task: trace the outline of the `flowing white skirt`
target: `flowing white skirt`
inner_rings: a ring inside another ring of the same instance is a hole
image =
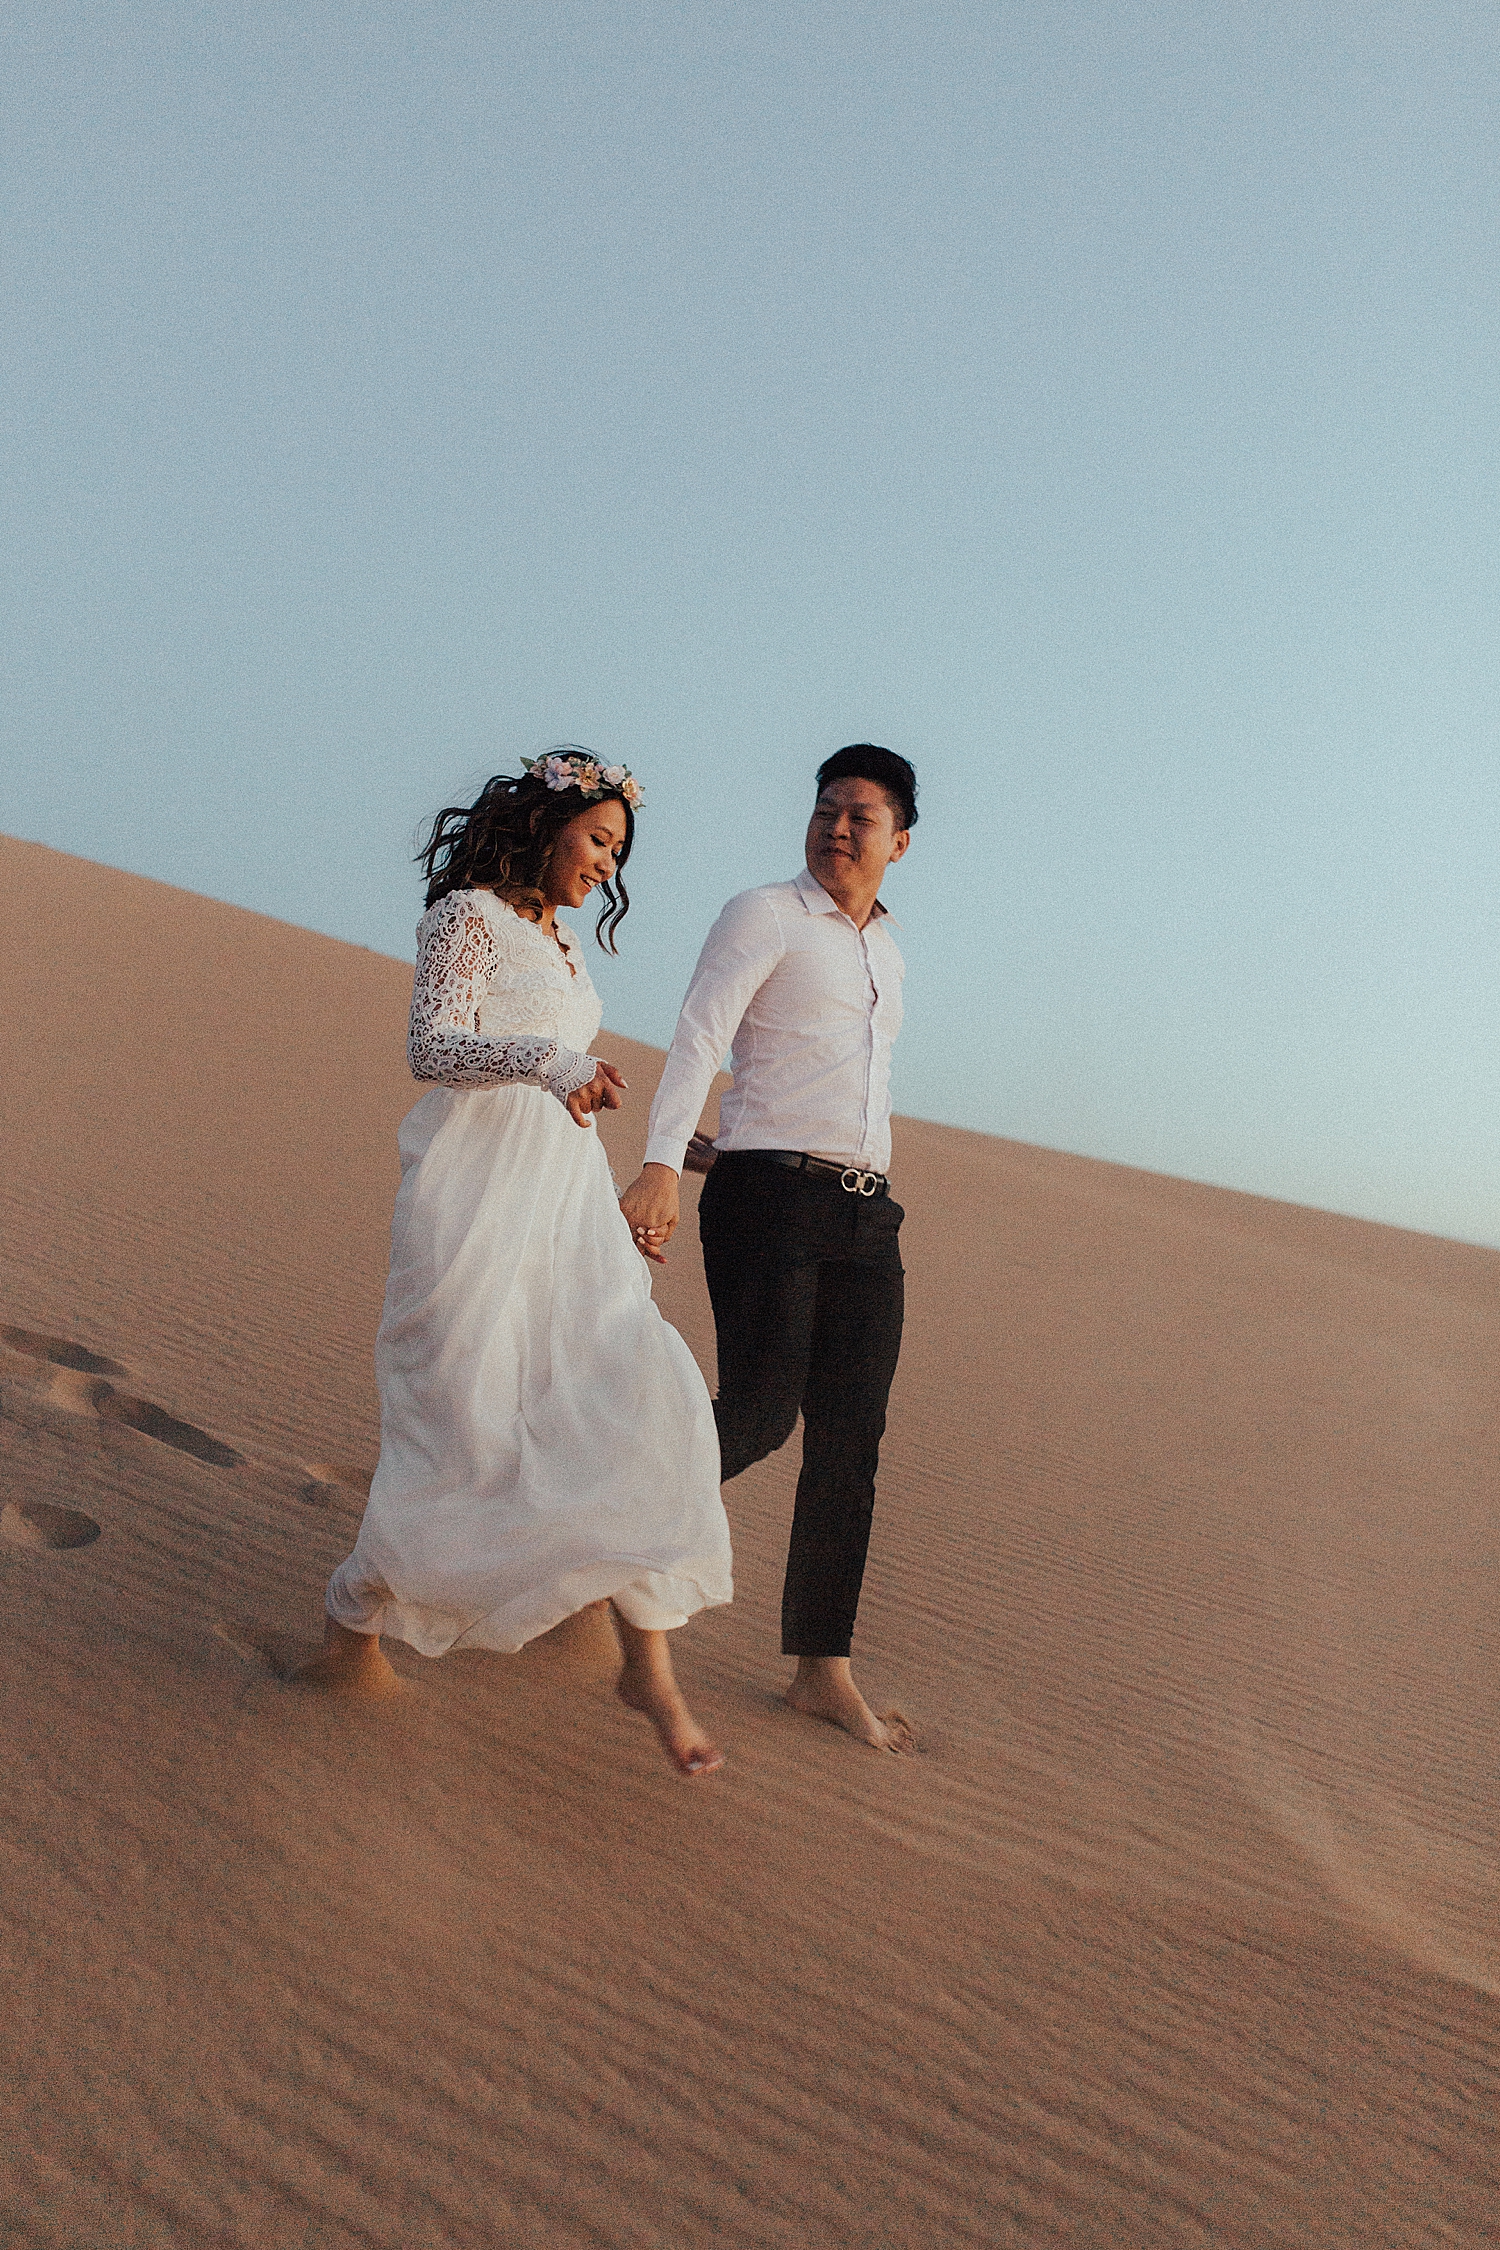
[[[329,1582],[328,1612],[351,1629],[387,1633],[432,1656],[459,1645],[513,1651],[591,1601],[610,1596],[633,1625],[664,1630],[732,1596],[730,1535],[719,1491],[719,1449],[709,1396],[691,1352],[651,1302],[649,1274],[618,1208],[603,1149],[592,1126],[580,1129],[551,1094],[523,1085],[469,1090],[433,1088],[400,1127],[402,1177],[394,1214],[391,1269],[375,1353],[383,1422],[380,1458],[356,1546]]]

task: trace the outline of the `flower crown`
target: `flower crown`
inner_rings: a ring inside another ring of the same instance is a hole
[[[523,770],[556,792],[576,786],[585,799],[597,799],[609,794],[618,794],[634,812],[644,803],[643,791],[626,766],[618,764],[604,766],[589,752],[578,750],[552,751],[532,761],[523,761]]]

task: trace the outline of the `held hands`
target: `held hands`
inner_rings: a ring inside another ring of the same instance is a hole
[[[593,1113],[605,1109],[619,1109],[622,1105],[622,1094],[628,1084],[615,1066],[601,1061],[592,1081],[565,1097],[567,1110],[577,1125],[585,1126]]]
[[[621,1199],[621,1207],[639,1251],[652,1262],[666,1264],[665,1248],[679,1221],[680,1205],[678,1176],[667,1166],[648,1163]],[[712,1137],[694,1132],[684,1155],[684,1170],[703,1175],[711,1169],[717,1154]]]
[[[631,1230],[637,1249],[652,1262],[666,1264],[665,1247],[677,1225],[679,1217],[679,1186],[677,1174],[668,1166],[649,1162],[620,1199],[620,1208]]]
[[[638,1250],[651,1261],[665,1264],[664,1248],[677,1224],[679,1215],[678,1178],[670,1167],[649,1163],[619,1201]],[[602,1060],[593,1080],[565,1098],[569,1113],[581,1128],[598,1109],[620,1109],[627,1084],[618,1068]],[[706,1170],[712,1161],[712,1143],[706,1164],[696,1148],[703,1136],[695,1136],[686,1161],[692,1170]]]

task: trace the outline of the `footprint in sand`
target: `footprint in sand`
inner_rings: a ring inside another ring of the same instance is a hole
[[[163,1444],[217,1467],[240,1466],[242,1455],[191,1423],[181,1420],[154,1403],[110,1389],[96,1404],[100,1419],[121,1423]]]
[[[345,1505],[353,1501],[362,1502],[368,1495],[371,1477],[341,1463],[311,1461],[304,1464],[306,1479],[299,1487],[299,1498],[308,1506],[322,1508]]]
[[[214,1623],[213,1633],[240,1658],[281,1682],[340,1696],[352,1694],[363,1700],[380,1701],[392,1693],[405,1691],[409,1683],[399,1677],[388,1664],[383,1667],[384,1677],[373,1685],[366,1680],[325,1674],[322,1678],[307,1673],[326,1654],[320,1645],[295,1635],[244,1620],[226,1619]]]
[[[43,1503],[8,1503],[0,1507],[0,1539],[6,1546],[24,1551],[59,1551],[87,1545],[101,1536],[102,1526],[83,1512]]]
[[[155,1403],[116,1389],[106,1377],[126,1375],[129,1371],[118,1363],[70,1339],[6,1326],[0,1328],[0,1338],[14,1350],[42,1362],[53,1372],[44,1394],[49,1404],[127,1426],[152,1439],[216,1467],[239,1467],[243,1456],[206,1431],[174,1415]]]
[[[289,1681],[298,1669],[319,1653],[318,1644],[281,1631],[263,1627],[249,1621],[229,1619],[217,1621],[213,1627],[214,1635],[244,1661],[257,1665],[279,1680]]]
[[[0,1326],[0,1338],[15,1351],[57,1367],[93,1376],[121,1376],[128,1372],[122,1365],[69,1339],[30,1331],[10,1326]]]

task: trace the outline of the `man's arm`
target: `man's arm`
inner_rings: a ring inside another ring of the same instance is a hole
[[[679,1177],[689,1139],[693,1135],[713,1081],[751,1000],[782,957],[784,942],[776,912],[763,894],[751,892],[730,900],[708,935],[688,990],[649,1119],[643,1172],[621,1198],[621,1207],[644,1254],[658,1261],[679,1217]]]

